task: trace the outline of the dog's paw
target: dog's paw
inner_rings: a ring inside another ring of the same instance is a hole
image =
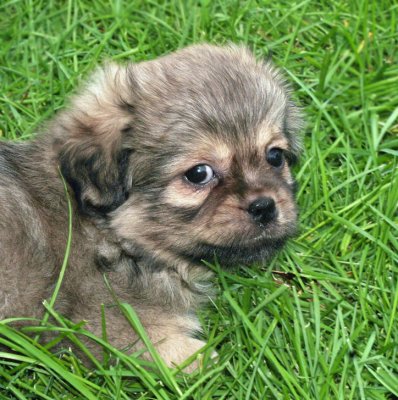
[[[168,367],[173,368],[177,367],[206,345],[206,342],[183,335],[178,335],[156,345],[156,349]],[[201,366],[202,356],[199,354],[197,358],[190,364],[183,369],[184,372],[189,373],[193,372]]]

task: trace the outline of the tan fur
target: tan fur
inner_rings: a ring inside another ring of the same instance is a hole
[[[204,342],[194,337],[201,330],[194,312],[212,291],[209,282],[212,274],[202,261],[212,262],[215,255],[224,268],[264,261],[294,233],[297,214],[293,191],[293,179],[286,161],[280,167],[271,165],[267,158],[271,148],[281,148],[285,159],[297,155],[300,147],[297,132],[301,125],[299,114],[279,73],[270,63],[257,61],[246,48],[203,45],[188,48],[156,60],[123,66],[109,64],[95,72],[85,87],[71,99],[70,106],[58,114],[38,137],[27,143],[0,143],[0,318],[23,316],[40,318],[43,314],[42,302],[51,296],[62,264],[68,235],[68,209],[60,170],[67,183],[73,207],[72,247],[66,272],[56,304],[57,310],[74,321],[87,320],[87,328],[97,335],[102,335],[101,304],[106,307],[107,337],[114,346],[132,351],[142,347],[135,333],[116,306],[114,298],[104,282],[104,274],[118,299],[133,306],[157,349],[169,366],[180,363],[203,346]],[[192,183],[189,171],[205,164],[214,172],[209,183]],[[100,357],[101,351],[96,344],[86,341],[95,354]]]

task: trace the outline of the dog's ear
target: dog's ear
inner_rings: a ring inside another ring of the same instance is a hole
[[[55,131],[59,164],[62,174],[73,190],[80,212],[87,215],[105,215],[119,206],[127,199],[131,183],[131,178],[129,172],[129,159],[133,149],[128,147],[126,138],[131,135],[134,118],[134,106],[128,101],[132,96],[128,89],[127,68],[111,64],[97,71],[82,92],[73,98],[70,107],[59,115],[51,128]]]

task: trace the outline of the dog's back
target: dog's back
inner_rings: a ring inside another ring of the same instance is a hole
[[[68,206],[62,180],[55,161],[51,140],[47,141],[48,135],[44,134],[35,139],[24,143],[12,142],[0,142],[0,319],[11,317],[42,317],[44,309],[42,303],[44,299],[49,299],[55,286],[64,257],[69,234],[71,234],[73,250],[69,256],[68,268],[57,300],[57,309],[69,315],[73,314],[75,304],[85,299],[79,293],[86,291],[80,287],[89,284],[89,292],[93,293],[93,287],[101,285],[98,281],[102,276],[97,270],[94,260],[94,253],[97,231],[91,223],[80,219],[74,204],[72,214],[72,233],[68,229]],[[88,273],[92,278],[87,281],[80,278]]]
[[[47,242],[45,237],[41,233],[43,228],[37,207],[33,206],[34,201],[24,186],[22,175],[23,166],[20,162],[24,157],[25,145],[16,143],[0,143],[0,150],[0,272],[1,276],[0,283],[0,318],[12,316],[36,316],[35,312],[40,306],[45,288],[45,280],[42,279],[43,269],[49,258]]]

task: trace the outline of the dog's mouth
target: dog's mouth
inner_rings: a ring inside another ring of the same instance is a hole
[[[196,243],[190,250],[178,251],[179,255],[192,263],[199,264],[203,264],[203,261],[210,263],[218,262],[221,267],[230,267],[242,265],[248,265],[252,263],[266,260],[273,256],[277,251],[283,247],[288,237],[272,238],[261,236],[250,242],[244,243],[232,243],[224,245],[216,245],[203,242]]]

